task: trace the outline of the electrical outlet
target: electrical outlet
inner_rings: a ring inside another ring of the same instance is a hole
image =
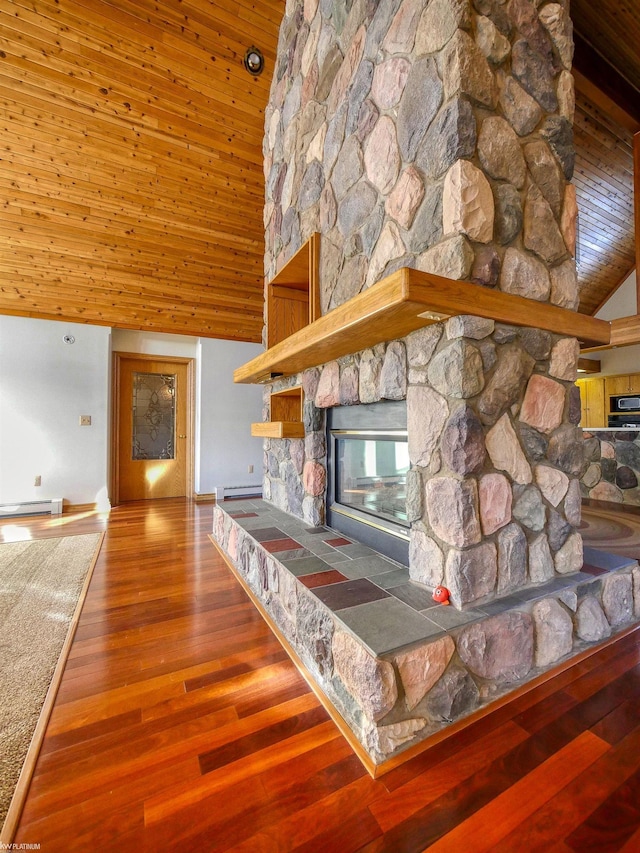
[[[42,483],[42,480],[41,475],[36,475],[34,479],[34,486],[36,487],[40,487]]]
[[[254,467],[251,463],[249,466],[248,464],[248,473],[253,473],[254,471]]]
[[[91,425],[91,416],[89,415],[80,415],[79,422],[80,426],[86,426]]]

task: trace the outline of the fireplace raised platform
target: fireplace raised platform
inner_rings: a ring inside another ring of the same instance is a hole
[[[640,615],[640,570],[636,561],[586,547],[582,570],[474,607],[460,609],[435,604],[424,586],[411,582],[408,569],[327,527],[313,527],[259,499],[218,504],[214,508],[213,536],[238,577],[304,671],[372,774],[381,773],[402,754],[409,754],[453,725],[459,725],[499,698],[631,626]]]

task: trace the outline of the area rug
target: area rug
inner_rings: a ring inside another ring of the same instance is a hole
[[[0,827],[2,844],[11,843],[59,683],[85,594],[104,534],[96,533],[0,544]]]

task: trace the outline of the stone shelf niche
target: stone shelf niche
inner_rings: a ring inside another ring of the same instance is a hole
[[[270,394],[270,421],[254,423],[251,426],[251,435],[255,437],[270,438],[304,438],[304,425],[302,419],[302,408],[303,400],[301,387],[297,387]]]
[[[378,776],[491,709],[505,694],[534,685],[568,659],[573,663],[592,648],[627,630],[640,615],[640,571],[636,561],[586,548],[582,571],[554,579],[496,601],[478,605],[461,613],[452,608],[426,604],[413,590],[406,570],[341,537],[326,527],[311,527],[259,499],[214,506],[213,537],[226,561],[370,773]],[[367,609],[386,614],[383,629],[365,618]],[[366,601],[350,606],[356,587]],[[369,577],[361,569],[365,559],[370,560]],[[340,562],[329,563],[332,554],[340,554]]]

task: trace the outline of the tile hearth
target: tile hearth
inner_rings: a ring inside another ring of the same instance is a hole
[[[640,617],[640,571],[636,560],[585,547],[582,570],[460,609],[435,603],[428,588],[411,580],[408,569],[357,541],[321,525],[313,527],[260,499],[224,501],[213,508],[213,538],[228,557],[229,564],[290,651],[304,665],[305,673],[343,723],[341,728],[373,774],[391,758],[466,718],[557,665],[627,629]]]
[[[637,564],[635,560],[585,547],[585,563],[581,572],[553,580],[478,606],[461,610],[435,603],[428,589],[410,580],[408,569],[354,540],[348,540],[327,527],[311,527],[259,498],[240,501],[226,501],[222,505],[231,518],[268,551],[350,629],[376,655],[391,653],[418,640],[443,634],[452,629],[590,582],[595,577]]]

